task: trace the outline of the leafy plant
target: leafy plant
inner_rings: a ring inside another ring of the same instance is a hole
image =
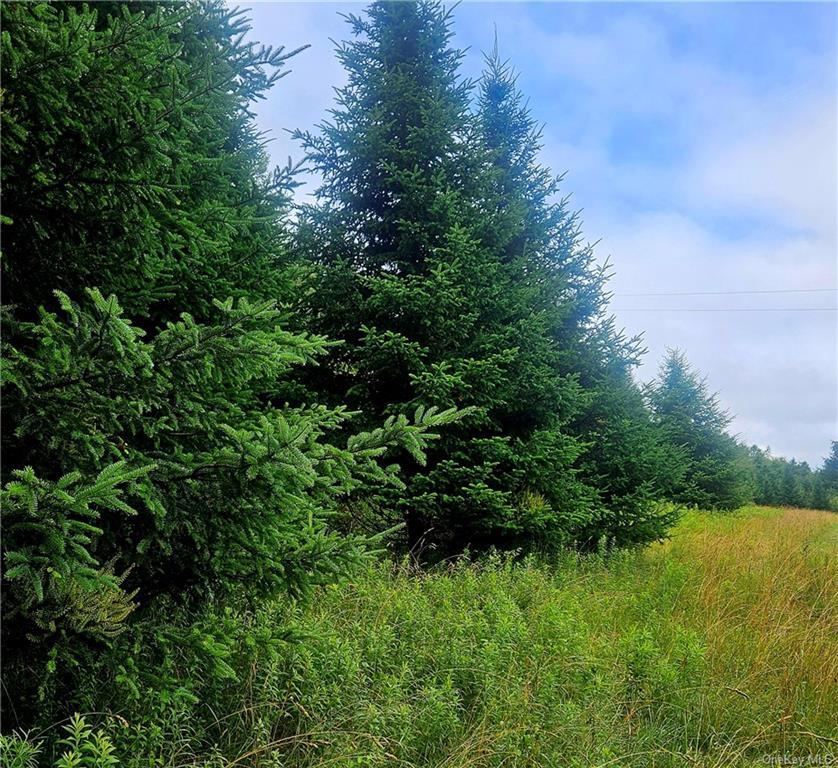
[[[58,742],[58,747],[61,751],[61,756],[55,761],[55,768],[112,768],[119,765],[112,742],[103,730],[96,730],[88,724],[83,716],[75,714],[67,725],[63,727],[65,734]]]
[[[92,553],[92,542],[103,533],[95,524],[103,510],[130,515],[137,513],[121,499],[124,486],[147,475],[154,465],[131,470],[121,461],[107,466],[88,484],[83,484],[81,472],[71,472],[53,483],[37,478],[31,467],[13,471],[15,479],[7,483],[0,497],[4,513],[4,579],[11,594],[4,595],[5,621],[19,620],[28,615],[41,632],[54,633],[58,623],[64,623],[75,631],[108,636],[120,632],[122,623],[136,606],[131,602],[137,591],[127,594],[120,587],[127,574],[115,578],[112,564],[102,568]]]
[[[12,648],[34,632],[81,631],[111,635],[131,610],[137,587],[146,602],[166,594],[190,601],[245,594],[252,600],[282,592],[301,594],[344,573],[364,556],[364,540],[336,533],[328,522],[342,498],[400,482],[394,464],[382,461],[395,447],[421,462],[436,429],[459,418],[457,411],[417,408],[412,422],[402,415],[389,417],[381,427],[349,436],[343,445],[327,439],[347,417],[345,409],[279,407],[270,403],[277,383],[292,365],[313,359],[326,346],[322,338],[290,334],[277,325],[279,314],[270,302],[217,302],[223,320],[215,325],[198,324],[188,315],[150,335],[126,320],[115,298],[90,289],[88,304],[80,305],[59,293],[63,317],[42,310],[40,322],[18,325],[15,336],[25,341],[7,349],[5,404],[15,416],[19,449],[46,471],[73,469],[54,483],[39,478],[31,467],[18,472],[6,489],[5,576],[13,588],[6,597],[4,630]],[[128,595],[102,562],[130,570]]]
[[[38,757],[41,753],[41,747],[40,743],[28,739],[25,734],[0,734],[0,763],[7,768],[38,768]]]

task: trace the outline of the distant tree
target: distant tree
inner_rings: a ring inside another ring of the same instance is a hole
[[[782,488],[783,459],[772,456],[770,450],[763,450],[756,446],[751,446],[749,453],[754,475],[754,499],[758,504],[769,505],[780,505],[784,504]]]
[[[831,487],[838,488],[838,441],[832,441],[829,455],[824,460],[821,471],[824,481]]]
[[[830,451],[817,475],[819,487],[820,500],[825,508],[831,509],[838,512],[838,441],[832,441]]]
[[[800,463],[794,459],[784,462],[782,488],[782,495],[786,505],[799,507],[811,507],[813,503],[813,473],[806,462]]]
[[[751,500],[752,490],[747,451],[726,431],[732,417],[719,406],[718,395],[709,392],[706,380],[693,371],[682,351],[675,349],[669,351],[661,366],[658,378],[647,386],[646,395],[657,422],[673,449],[680,451],[683,458],[683,479],[672,488],[673,501],[707,508],[733,509]]]
[[[769,450],[763,450],[755,446],[750,447],[749,453],[755,480],[755,501],[760,504],[783,506],[796,506],[820,509],[838,508],[838,474],[835,470],[838,466],[835,456],[835,442],[831,454],[825,461],[821,469],[813,471],[807,463],[773,456]]]

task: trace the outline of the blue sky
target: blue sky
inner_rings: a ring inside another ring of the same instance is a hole
[[[463,2],[455,12],[456,45],[468,49],[463,76],[477,77],[496,28],[501,54],[512,61],[536,117],[545,124],[543,161],[557,173],[568,172],[563,189],[582,212],[585,236],[596,242],[599,259],[610,258],[615,270],[612,307],[620,323],[633,332],[643,331],[649,351],[638,378],[652,378],[666,346],[681,346],[735,416],[733,428],[744,440],[817,465],[838,433],[838,343],[835,311],[761,311],[766,309],[835,307],[835,292],[706,296],[628,296],[637,293],[836,288],[837,145],[838,5],[829,3],[596,3]],[[276,163],[301,156],[285,129],[315,127],[332,104],[334,88],[345,81],[329,38],[344,39],[348,29],[338,13],[363,10],[361,3],[264,3],[250,6],[253,39],[290,48],[310,44],[293,62],[292,71],[256,109],[259,125],[275,136],[270,149]],[[734,309],[759,311],[684,311]]]

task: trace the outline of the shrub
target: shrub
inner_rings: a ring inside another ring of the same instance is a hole
[[[362,557],[363,543],[357,536],[341,536],[328,526],[339,502],[355,493],[399,481],[394,467],[379,462],[392,446],[420,461],[433,429],[456,418],[454,411],[416,410],[414,423],[395,415],[375,430],[350,436],[340,446],[334,433],[346,416],[345,409],[293,408],[274,403],[276,387],[291,366],[311,360],[326,346],[321,338],[290,334],[277,325],[279,315],[271,303],[218,302],[223,320],[215,325],[199,324],[186,314],[157,333],[145,333],[125,318],[116,300],[92,289],[84,306],[59,293],[62,315],[42,311],[40,321],[15,326],[15,345],[6,347],[4,405],[12,416],[17,457],[28,466],[4,490],[4,576],[11,586],[4,594],[4,649],[19,657],[18,696],[43,682],[42,672],[26,677],[24,669],[56,669],[52,652],[61,644],[65,668],[78,649],[73,636],[111,636],[131,610],[134,595],[147,604],[164,595],[193,603],[245,594],[252,601],[282,592],[299,595],[342,574]],[[128,572],[128,596],[120,591],[120,574]],[[30,642],[41,638],[40,661]]]

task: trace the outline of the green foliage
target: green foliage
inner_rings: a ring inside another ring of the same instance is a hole
[[[681,627],[653,627],[640,604],[622,603],[620,644],[596,643],[596,631],[618,613],[602,593],[616,586],[637,563],[638,557],[614,560],[615,574],[609,574],[610,558],[577,559],[569,556],[557,567],[497,555],[472,563],[465,560],[423,574],[406,565],[381,564],[361,574],[351,586],[326,588],[313,603],[290,612],[295,625],[305,632],[305,643],[282,643],[251,653],[234,651],[224,659],[239,672],[250,669],[247,679],[230,678],[217,690],[198,662],[185,660],[197,697],[162,704],[143,696],[121,711],[134,726],[109,730],[124,765],[166,763],[177,753],[194,756],[188,765],[205,765],[213,753],[229,757],[255,751],[284,765],[307,766],[327,761],[342,765],[411,765],[466,764],[480,753],[484,765],[583,765],[627,750],[632,740],[623,722],[630,707],[671,700],[679,689],[700,685],[704,656],[699,642]],[[248,635],[255,647],[268,628],[289,624],[289,609],[281,603],[262,607],[255,615],[230,611],[216,617],[229,648]],[[658,723],[652,715],[638,740],[653,746],[666,719],[664,706]],[[684,574],[672,571],[666,590],[676,594]],[[598,582],[597,613],[590,611],[594,579]],[[648,586],[639,598],[659,599]],[[581,730],[591,734],[596,743],[578,739]],[[588,588],[567,589],[575,581]]]
[[[2,437],[4,715],[13,727],[43,726],[38,737],[0,736],[2,764],[97,767],[158,764],[242,764],[272,750],[305,764],[440,764],[453,749],[518,761],[554,754],[548,735],[567,721],[579,729],[627,717],[624,705],[602,708],[602,689],[648,711],[650,728],[671,691],[695,681],[703,650],[691,633],[646,626],[643,610],[608,666],[600,663],[609,643],[586,649],[591,607],[584,593],[565,601],[554,584],[563,574],[517,560],[519,550],[568,545],[601,552],[587,560],[559,554],[575,577],[634,558],[611,549],[663,538],[679,511],[659,499],[726,507],[742,500],[740,452],[715,401],[677,355],[664,379],[648,391],[652,414],[630,376],[643,350],[607,317],[607,267],[598,267],[551,171],[539,164],[540,134],[509,69],[494,53],[479,85],[461,79],[449,12],[435,2],[374,3],[364,17],[348,16],[354,40],[337,48],[349,79],[330,122],[299,138],[322,181],[317,204],[303,207],[293,228],[286,220],[295,167],[271,170],[249,106],[282,76],[291,53],[246,43],[247,22],[219,0],[179,3],[2,3],[3,358]],[[425,574],[377,565],[353,586],[336,586],[401,525],[412,552],[505,548],[515,554]],[[838,496],[838,458],[834,454],[804,493]],[[498,723],[490,744],[470,741],[472,724]],[[607,737],[594,753],[606,761],[629,742]],[[785,492],[801,495],[799,466],[781,477]],[[328,721],[341,726],[328,740],[316,735]]]
[[[725,431],[732,417],[719,406],[717,395],[709,392],[706,381],[693,371],[682,351],[670,350],[660,369],[659,377],[647,387],[646,394],[658,425],[674,454],[678,456],[683,472],[670,488],[670,497],[676,502],[705,508],[734,509],[752,500],[753,489],[750,480],[748,455],[744,447]]]
[[[749,451],[755,486],[755,501],[760,504],[776,506],[789,506],[838,510],[838,443],[833,441],[830,455],[819,470],[813,471],[807,463],[773,456],[769,450],[763,450],[753,445]]]
[[[292,176],[290,168],[268,173],[263,141],[252,122],[249,105],[282,76],[290,52],[253,45],[243,40],[247,26],[240,13],[213,1],[205,3],[4,3],[2,9],[3,129],[3,299],[30,317],[40,304],[52,305],[52,289],[59,288],[77,300],[88,285],[119,296],[129,313],[149,327],[187,311],[200,318],[214,313],[212,300],[223,296],[277,297],[285,282],[275,265],[285,237],[278,223]]]
[[[606,272],[594,266],[591,248],[582,245],[577,219],[557,197],[559,180],[537,162],[540,136],[508,69],[496,57],[489,59],[475,115],[469,111],[474,86],[459,76],[461,52],[451,47],[451,14],[434,2],[372,4],[364,18],[348,17],[354,39],[337,47],[349,79],[332,119],[316,134],[298,133],[312,167],[322,175],[318,206],[305,206],[297,237],[315,273],[315,288],[303,300],[303,314],[318,331],[347,343],[331,349],[325,367],[303,381],[319,397],[350,404],[370,419],[416,403],[473,408],[472,416],[442,438],[431,453],[428,469],[408,473],[406,490],[383,504],[407,522],[408,546],[458,551],[467,546],[595,543],[602,534],[621,544],[661,537],[671,520],[652,511],[660,492],[655,461],[662,451],[629,373],[636,356],[636,340],[625,340],[604,317]]]
[[[112,633],[119,618],[127,614],[133,594],[116,599],[117,580],[96,567],[105,560],[132,570],[129,583],[140,585],[144,601],[163,595],[193,598],[245,594],[252,600],[284,590],[298,595],[343,573],[363,555],[358,537],[341,537],[327,525],[338,501],[366,487],[400,483],[393,467],[380,462],[392,447],[421,460],[435,429],[458,418],[455,411],[417,408],[413,423],[404,416],[390,417],[381,428],[349,436],[344,445],[326,440],[347,416],[343,409],[272,406],[276,384],[292,365],[310,360],[325,348],[323,339],[290,334],[277,325],[279,315],[271,303],[217,302],[223,321],[215,326],[196,323],[189,315],[149,335],[127,321],[115,299],[91,289],[83,307],[59,293],[62,316],[42,310],[40,322],[18,324],[14,337],[23,341],[7,350],[5,402],[18,455],[42,472],[61,476],[55,484],[40,479],[32,468],[20,471],[4,492],[4,514],[8,514],[4,573],[12,588],[4,597],[8,619],[3,626],[13,648],[37,627],[51,631]],[[91,622],[91,608],[75,605],[77,588],[97,592],[99,618]]]
[[[55,768],[111,768],[120,764],[114,753],[114,747],[109,737],[102,730],[94,730],[81,715],[75,714],[68,725],[64,726],[65,735],[58,743],[58,747],[62,750],[61,755],[55,764]]]
[[[834,489],[838,488],[838,441],[832,441],[829,454],[825,459],[821,470],[824,481],[828,484],[830,488]]]
[[[549,561],[495,554],[472,560],[465,558],[421,570],[408,563],[381,562],[359,572],[350,583],[319,588],[316,599],[300,605],[282,599],[263,602],[255,611],[220,606],[189,619],[198,631],[214,634],[205,659],[173,652],[163,667],[148,648],[136,659],[192,689],[164,701],[159,683],[129,701],[119,700],[124,723],[108,717],[107,732],[123,766],[260,764],[299,768],[327,765],[494,766],[586,768],[614,761],[636,768],[667,768],[759,765],[763,755],[780,752],[805,759],[833,736],[836,710],[835,683],[824,671],[836,642],[828,609],[835,597],[833,551],[816,552],[819,536],[830,532],[831,520],[824,514],[800,513],[799,527],[774,511],[749,509],[743,514],[689,513],[668,545],[587,555],[566,553]],[[211,651],[236,674],[224,678],[210,671]],[[290,627],[303,642],[285,643],[280,631]],[[148,635],[131,641],[145,645]]]
[[[537,310],[544,319],[544,327],[554,344],[551,376],[563,375],[578,382],[576,410],[562,429],[585,446],[577,463],[578,475],[593,493],[588,520],[574,530],[577,545],[592,546],[604,538],[621,545],[661,538],[674,521],[657,503],[679,470],[668,455],[667,447],[654,427],[631,375],[643,352],[639,338],[627,338],[607,315],[609,266],[595,264],[592,246],[584,244],[578,215],[568,212],[567,199],[560,197],[562,179],[540,164],[541,130],[516,85],[516,74],[500,57],[496,46],[487,63],[480,85],[477,114],[480,139],[492,162],[483,194],[492,213],[486,240],[501,250],[503,260],[514,273],[514,282],[522,293],[522,303]],[[538,395],[531,391],[514,421],[531,419]]]
[[[26,734],[14,734],[8,735],[0,734],[0,764],[7,768],[38,768],[38,757],[41,752],[41,746],[39,742],[28,739]]]
[[[368,543],[357,536],[341,536],[330,524],[338,508],[400,483],[395,460],[421,460],[435,430],[459,417],[452,408],[414,408],[414,422],[395,411],[362,431],[341,429],[350,414],[343,406],[287,405],[285,393],[290,368],[322,357],[329,344],[321,337],[286,331],[276,301],[294,282],[281,267],[286,235],[281,223],[292,170],[267,173],[264,150],[247,105],[274,83],[288,54],[244,43],[245,24],[238,13],[214,2],[180,5],[3,4],[4,268],[3,470],[10,482],[4,491],[3,640],[14,713],[22,724],[60,715],[89,692],[96,710],[103,680],[118,677],[123,688],[138,689],[153,673],[113,649],[130,613],[140,621],[119,643],[144,637],[159,667],[178,648],[204,660],[217,648],[212,631],[141,624],[162,602],[198,606],[219,600],[258,600],[281,592],[296,596],[339,577],[365,556]],[[107,660],[91,693],[87,674],[98,656]],[[173,688],[158,680],[161,696]]]
[[[838,441],[832,441],[830,451],[817,475],[815,496],[818,502],[818,506],[838,512]]]
[[[41,634],[56,632],[58,622],[68,625],[73,631],[110,636],[121,630],[121,623],[135,607],[131,601],[136,593],[126,594],[120,588],[124,577],[115,578],[112,567],[101,567],[91,552],[91,542],[103,532],[95,523],[103,511],[137,514],[121,498],[121,487],[145,476],[153,465],[129,471],[123,461],[106,466],[89,484],[81,484],[81,472],[71,472],[53,483],[39,479],[30,467],[12,472],[16,479],[7,483],[0,497],[3,510],[4,547],[3,560],[6,589],[4,604],[6,621],[20,621],[23,616],[30,618]]]
[[[54,768],[114,768],[120,765],[112,740],[103,729],[94,729],[83,716],[75,713],[62,728],[64,734],[55,744],[53,750],[58,756],[49,764]],[[39,765],[46,765],[38,760],[42,752],[42,742],[15,735],[9,736],[0,735],[0,763],[6,768],[35,768]]]

